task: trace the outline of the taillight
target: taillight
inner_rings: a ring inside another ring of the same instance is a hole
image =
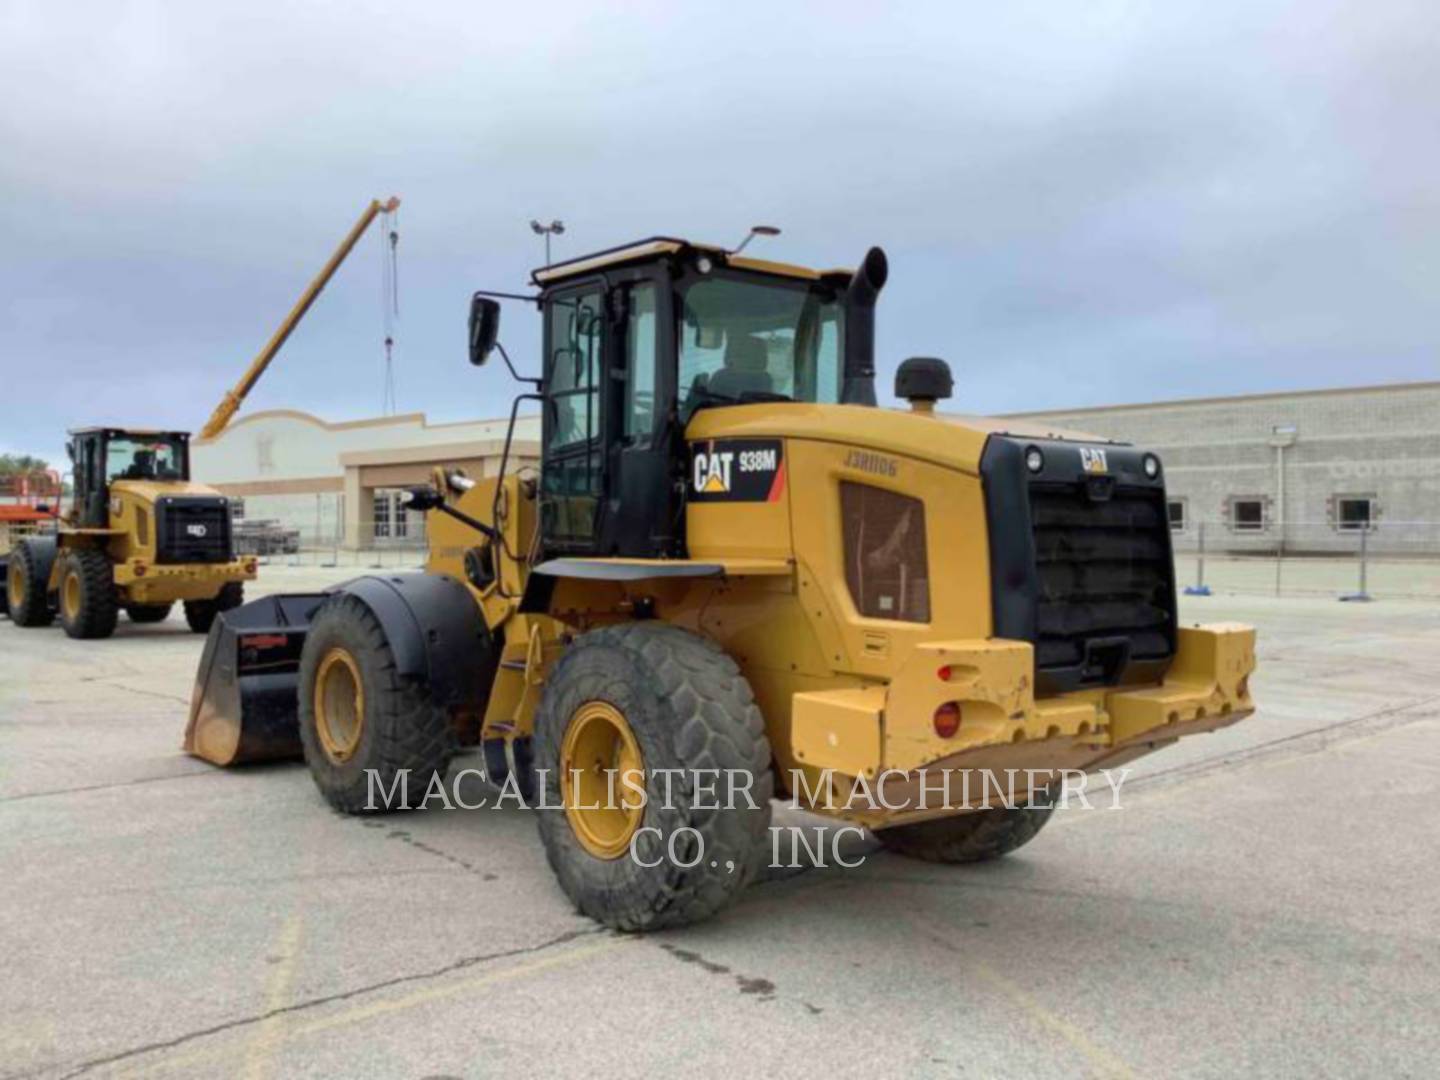
[[[934,731],[942,738],[952,738],[957,734],[961,725],[961,706],[956,702],[952,701],[941,704],[935,711],[933,719]]]

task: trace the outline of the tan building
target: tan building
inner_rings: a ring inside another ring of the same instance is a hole
[[[360,548],[423,544],[423,516],[404,510],[398,499],[400,489],[427,482],[435,465],[461,467],[474,479],[498,473],[508,419],[432,424],[420,413],[333,423],[297,410],[268,410],[236,418],[219,437],[192,442],[192,468],[196,478],[239,500],[245,521],[271,521],[299,533],[302,546]],[[509,468],[538,462],[538,417],[518,419]]]

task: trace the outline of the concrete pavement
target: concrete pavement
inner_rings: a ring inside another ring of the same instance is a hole
[[[551,877],[529,811],[434,811],[355,821],[328,812],[299,764],[220,772],[178,752],[199,644],[179,617],[90,644],[0,621],[0,1078],[152,1075],[427,1077],[740,1074],[1045,1076],[1432,1075],[1440,1068],[1440,874],[1432,857],[1440,830],[1440,611],[1422,604],[1214,598],[1185,602],[1187,620],[1252,620],[1261,630],[1257,717],[1144,760],[1124,789],[1124,810],[1063,812],[1023,851],[991,865],[952,869],[907,861],[859,844],[864,866],[774,873],[714,923],[642,939],[612,935],[575,914]],[[271,570],[269,588],[310,588],[320,573]]]

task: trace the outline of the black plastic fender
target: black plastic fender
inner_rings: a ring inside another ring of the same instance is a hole
[[[420,572],[388,575],[372,575],[353,579],[334,588],[331,593],[354,596],[366,604],[381,624],[395,659],[398,673],[424,681],[434,702],[446,709],[484,710],[495,676],[502,651],[485,624],[481,609],[468,587],[446,574]]]

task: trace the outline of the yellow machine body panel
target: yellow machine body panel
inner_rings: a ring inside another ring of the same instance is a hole
[[[989,539],[979,464],[990,431],[925,414],[846,406],[785,403],[700,411],[686,432],[692,450],[702,456],[690,481],[711,498],[691,499],[686,508],[687,559],[571,559],[624,574],[615,578],[567,577],[556,584],[546,615],[519,611],[531,568],[509,557],[499,558],[499,577],[484,589],[469,581],[492,629],[504,639],[501,664],[484,722],[486,737],[528,735],[546,672],[578,632],[641,614],[684,626],[716,641],[739,663],[762,709],[783,792],[798,773],[807,788],[935,768],[1088,769],[1143,754],[1190,732],[1222,727],[1253,711],[1246,678],[1254,665],[1253,632],[1240,626],[1182,629],[1170,675],[1152,685],[1094,688],[1036,698],[1034,646],[993,636]],[[847,498],[896,498],[913,516],[902,531],[924,558],[924,589],[912,581],[895,597],[870,588],[847,554]],[[534,482],[508,478],[501,504],[505,549],[514,554],[535,551],[538,508]],[[473,530],[440,514],[431,514],[431,568],[467,580],[466,553],[487,546]],[[778,450],[781,475],[748,499],[727,499],[748,445]],[[488,523],[495,481],[486,479],[451,502]],[[914,806],[901,813],[856,811],[844,815],[876,828],[924,817]],[[948,738],[937,733],[931,719],[946,702],[957,707],[961,730]]]

